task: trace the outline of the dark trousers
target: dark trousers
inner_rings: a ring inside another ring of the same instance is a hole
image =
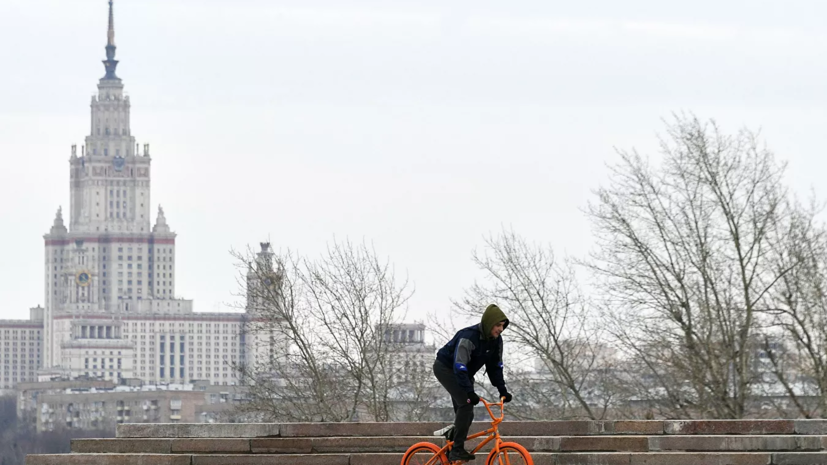
[[[460,447],[464,448],[464,443],[468,434],[469,429],[474,419],[473,405],[468,402],[468,394],[459,384],[453,371],[452,367],[447,366],[436,359],[433,369],[435,376],[442,386],[447,390],[451,397],[455,414],[455,443],[454,447]],[[473,377],[471,381],[473,384]]]

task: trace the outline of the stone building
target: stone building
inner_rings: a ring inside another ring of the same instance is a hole
[[[44,307],[33,309],[30,320],[0,320],[0,357],[5,365],[0,377],[0,389],[13,389],[18,383],[62,379],[100,379],[114,381],[136,378],[151,384],[186,384],[200,379],[216,385],[235,385],[234,365],[247,362],[249,346],[254,346],[258,336],[249,336],[246,326],[251,320],[244,312],[195,313],[193,302],[176,294],[176,238],[160,205],[154,218],[151,217],[151,158],[148,144],[138,145],[131,126],[131,101],[117,72],[113,5],[110,0],[104,76],[98,81],[96,95],[91,99],[90,129],[82,147],[72,146],[69,161],[69,208],[67,225],[60,207],[44,240]]]
[[[116,70],[113,6],[110,0],[104,77],[98,81],[98,90],[91,102],[90,130],[80,151],[73,145],[69,162],[70,186],[69,226],[65,226],[61,208],[57,213],[52,227],[45,237],[45,305],[42,367],[45,375],[63,378],[85,377],[112,380],[137,378],[149,383],[187,383],[195,379],[205,379],[214,384],[234,384],[232,364],[242,362],[245,354],[240,332],[244,318],[240,313],[194,313],[192,301],[178,297],[175,290],[176,266],[175,252],[176,238],[161,207],[151,224],[151,159],[148,143],[141,148],[137,143],[130,124],[131,101]]]
[[[390,356],[391,372],[401,380],[411,373],[426,373],[432,377],[431,366],[434,361],[437,348],[425,341],[426,327],[424,323],[395,323],[387,326],[383,333],[384,340],[388,345],[388,352]]]
[[[30,309],[30,318],[26,320],[0,320],[0,355],[3,365],[3,370],[0,374],[0,391],[13,390],[18,383],[37,380],[37,370],[41,367],[43,319],[44,310],[41,306]]]
[[[50,431],[61,428],[90,430],[99,429],[112,430],[117,423],[208,423],[220,420],[231,413],[236,402],[243,401],[245,390],[240,387],[228,387],[212,385],[205,381],[187,384],[146,385],[137,380],[128,380],[119,385],[107,380],[66,380],[30,383],[21,383],[18,388],[17,405],[19,419],[36,424],[37,431]]]

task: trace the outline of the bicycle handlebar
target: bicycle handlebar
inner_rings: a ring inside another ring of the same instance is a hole
[[[492,419],[502,421],[504,417],[504,397],[500,397],[499,402],[489,402],[482,398],[479,399],[483,404],[487,410]],[[495,416],[490,407],[491,406],[499,406],[501,410],[501,413],[499,417]]]

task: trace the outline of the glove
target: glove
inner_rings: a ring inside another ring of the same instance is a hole
[[[506,386],[502,385],[504,386],[498,386],[498,390],[501,397],[504,403],[508,403],[512,400],[512,396],[507,390]]]
[[[480,398],[476,393],[472,391],[473,392],[468,392],[468,398],[467,403],[469,403],[473,405],[477,405],[480,401]]]

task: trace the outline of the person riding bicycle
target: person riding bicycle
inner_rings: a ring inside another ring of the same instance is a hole
[[[502,356],[503,348],[502,331],[509,325],[509,320],[501,309],[496,304],[490,304],[486,309],[479,324],[462,329],[443,347],[438,351],[433,370],[437,379],[450,395],[455,413],[455,420],[452,432],[454,443],[447,459],[454,461],[471,461],[476,457],[465,450],[464,443],[474,418],[473,409],[480,401],[480,397],[474,391],[474,376],[481,367],[485,366],[490,381],[498,390],[505,403],[512,401],[512,395],[508,392],[504,381]],[[451,431],[449,427],[442,431]]]

